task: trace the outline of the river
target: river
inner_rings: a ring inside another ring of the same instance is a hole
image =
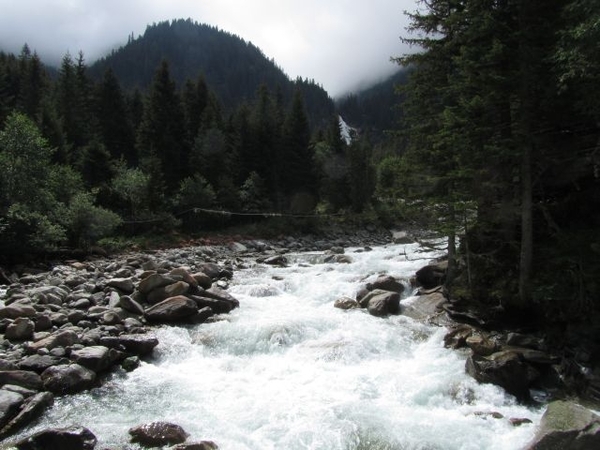
[[[332,306],[339,296],[354,296],[359,287],[386,272],[406,282],[427,259],[440,255],[434,250],[423,251],[417,244],[379,247],[367,252],[346,251],[353,261],[349,264],[324,264],[319,254],[293,254],[286,269],[257,265],[236,272],[229,290],[240,302],[240,307],[218,322],[186,327],[163,327],[156,330],[160,342],[152,359],[130,373],[115,373],[102,387],[82,394],[57,399],[43,421],[19,434],[24,437],[39,429],[77,424],[88,427],[99,438],[98,448],[138,449],[128,442],[128,428],[159,419],[177,423],[191,435],[188,441],[213,440],[223,450],[292,450],[296,449],[331,450],[438,450],[522,449],[531,438],[544,410],[520,405],[496,386],[480,385],[464,373],[466,355],[443,347],[445,329],[423,324],[402,316],[379,319],[361,310],[343,311]],[[533,423],[513,428],[508,418],[530,418]],[[491,412],[502,413],[503,419],[492,418]],[[415,301],[413,296],[402,301]]]

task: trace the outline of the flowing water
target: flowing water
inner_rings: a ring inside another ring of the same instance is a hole
[[[437,256],[435,252],[419,253],[418,245],[392,245],[357,254],[349,251],[353,264],[322,264],[318,255],[294,255],[288,268],[275,268],[259,265],[236,272],[229,291],[240,300],[241,307],[218,322],[187,327],[162,327],[156,332],[160,341],[154,359],[129,374],[117,373],[102,387],[86,393],[57,400],[42,422],[22,433],[21,437],[43,428],[79,424],[90,428],[99,438],[98,448],[138,449],[128,442],[128,428],[159,419],[180,424],[190,435],[189,441],[214,440],[222,450],[314,449],[333,450],[400,449],[413,450],[490,449],[522,449],[531,438],[543,411],[521,406],[495,386],[478,384],[464,373],[465,355],[443,348],[444,329],[422,324],[400,315],[379,319],[361,310],[341,311],[332,305],[341,296],[354,296],[359,287],[385,272],[405,281],[430,258]],[[508,417],[529,418],[533,423],[514,428],[509,422]],[[490,412],[501,412],[503,419],[491,418]]]

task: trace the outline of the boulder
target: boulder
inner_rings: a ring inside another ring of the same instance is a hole
[[[343,254],[333,254],[325,257],[324,260],[325,263],[349,264],[353,262],[353,260],[350,256]]]
[[[207,262],[201,264],[197,267],[197,271],[202,273],[209,277],[212,281],[218,279],[221,275],[222,267],[214,263]],[[193,276],[196,278],[196,275]]]
[[[14,444],[18,450],[33,450],[50,449],[73,450],[92,450],[96,447],[97,440],[96,436],[87,428],[74,426],[74,427],[55,429],[47,429],[36,433]]]
[[[37,312],[34,308],[30,305],[19,303],[13,303],[8,306],[0,308],[0,319],[8,318],[9,319],[16,319],[22,317],[31,318],[36,316]]]
[[[568,401],[556,401],[549,404],[544,414],[532,443],[528,446],[526,450],[553,450],[557,449],[584,450],[600,448],[600,416],[578,404]]]
[[[5,338],[14,341],[23,341],[31,338],[35,330],[35,324],[30,318],[20,317],[16,319],[11,324],[7,326],[5,333]]]
[[[398,281],[393,277],[389,275],[380,275],[373,283],[368,283],[366,287],[370,291],[377,289],[401,293],[403,292],[405,288],[403,284]]]
[[[448,264],[448,261],[443,261],[438,263],[425,266],[416,272],[416,279],[417,283],[426,289],[431,289],[443,284],[445,277]]]
[[[153,290],[147,295],[146,300],[149,304],[153,305],[163,301],[164,300],[171,297],[174,297],[186,294],[190,288],[189,284],[183,281],[177,281],[177,282]]]
[[[39,355],[35,354],[27,357],[21,360],[18,364],[19,369],[29,371],[33,371],[40,374],[49,367],[56,365],[63,364],[69,361],[64,358],[57,356],[49,355]]]
[[[88,389],[92,387],[96,378],[96,373],[78,364],[59,365],[50,367],[43,372],[41,376],[45,389],[55,394],[61,395],[66,394],[74,394]]]
[[[531,366],[523,361],[521,356],[516,352],[509,350],[504,350],[499,352],[494,353],[488,357],[473,355],[468,358],[466,364],[466,372],[480,383],[489,383],[497,385],[505,389],[508,393],[513,395],[520,400],[526,400],[530,398],[529,391],[529,386],[540,374]]]
[[[63,330],[50,335],[44,338],[32,343],[28,344],[28,350],[33,353],[35,353],[39,350],[44,348],[48,350],[58,347],[66,347],[71,346],[79,342],[79,337],[74,331],[70,330]]]
[[[131,334],[127,335],[121,335],[116,338],[117,345],[121,346],[129,353],[134,355],[143,356],[152,353],[153,349],[159,344],[158,340],[154,335],[148,334]]]
[[[72,351],[70,357],[72,361],[86,368],[95,372],[101,372],[107,369],[112,365],[114,361],[108,348],[104,346],[92,346]]]
[[[54,397],[50,392],[40,392],[28,398],[23,402],[17,415],[10,420],[7,424],[0,429],[0,439],[1,439],[17,431],[39,417],[53,403]]]
[[[119,300],[119,306],[125,310],[131,313],[139,315],[144,315],[144,310],[141,304],[129,296],[122,296]]]
[[[130,429],[129,432],[131,436],[131,442],[141,444],[142,446],[153,447],[157,447],[184,443],[187,438],[188,434],[178,425],[166,422],[152,422],[150,423],[141,425]]]
[[[114,278],[107,281],[107,286],[112,287],[126,294],[130,294],[134,292],[134,286],[133,281],[129,278]]]
[[[275,255],[266,258],[261,261],[265,264],[281,267],[286,267],[288,263],[288,261],[286,257],[282,255]]]
[[[19,411],[22,404],[24,400],[24,396],[18,393],[2,389],[0,391],[0,429],[6,425]]]
[[[212,281],[211,277],[206,274],[202,272],[199,272],[192,275],[193,278],[196,282],[196,286],[205,289],[209,289],[212,285]]]
[[[138,286],[138,290],[143,294],[148,294],[153,290],[173,283],[177,281],[176,279],[158,273],[154,273],[141,280]]]
[[[441,292],[435,292],[430,294],[417,296],[409,302],[402,305],[402,314],[419,321],[428,321],[435,316],[443,315],[442,306],[447,300]]]
[[[370,292],[360,300],[360,306],[368,309],[369,313],[375,316],[381,317],[390,314],[398,314],[400,311],[400,294],[396,292],[386,291],[377,289]]]
[[[193,287],[198,287],[198,282],[188,271],[188,270],[182,267],[178,267],[180,268],[175,268],[171,270],[169,274],[175,277],[181,277],[182,281],[186,282],[188,284]]]
[[[184,296],[176,296],[167,299],[147,309],[145,313],[148,321],[159,323],[181,322],[193,316],[198,312],[198,304],[193,300]]]
[[[42,380],[38,374],[34,372],[22,370],[9,370],[5,371],[0,371],[0,385],[6,385],[8,384],[20,386],[28,389],[39,390],[41,389],[43,384]]]
[[[486,336],[479,334],[473,334],[466,339],[466,345],[472,350],[474,354],[482,356],[489,356],[497,351],[497,344],[491,339]]]

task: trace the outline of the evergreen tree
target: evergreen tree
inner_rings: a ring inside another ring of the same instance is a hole
[[[174,192],[179,185],[180,180],[184,178],[189,171],[186,163],[188,159],[189,151],[186,142],[183,111],[175,85],[170,76],[168,63],[163,61],[156,73],[144,110],[144,114],[139,130],[137,143],[138,151],[141,160],[145,160],[147,167],[152,167],[151,172],[156,176],[160,173],[168,192]],[[150,181],[157,189],[160,183],[154,179]]]

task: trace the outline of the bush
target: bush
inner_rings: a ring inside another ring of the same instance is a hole
[[[66,216],[65,224],[71,241],[74,245],[84,248],[96,243],[100,239],[109,235],[122,223],[121,219],[116,213],[94,205],[93,202],[93,195],[88,192],[82,192],[77,194],[71,199]]]

